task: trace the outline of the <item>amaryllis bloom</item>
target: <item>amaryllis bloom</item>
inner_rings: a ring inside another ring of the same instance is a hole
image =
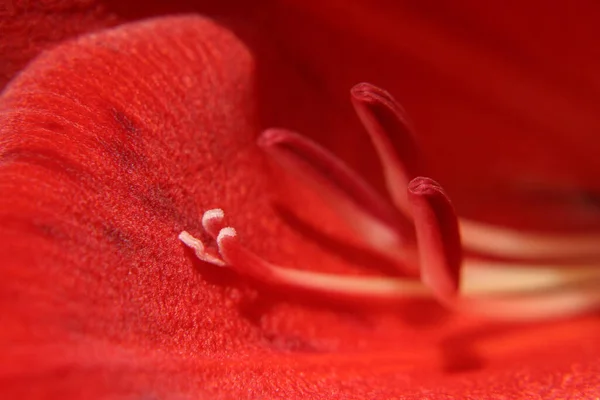
[[[66,0],[53,2],[12,1],[0,9],[0,74],[5,85],[0,98],[0,397],[5,398],[208,398],[212,399],[449,398],[594,398],[600,396],[600,324],[597,317],[599,279],[598,136],[598,4],[584,1],[558,6],[540,2],[492,5],[464,0],[447,9],[422,3],[368,2],[189,2],[159,3]]]

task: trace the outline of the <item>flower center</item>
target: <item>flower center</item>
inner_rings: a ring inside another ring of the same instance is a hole
[[[553,235],[515,231],[459,218],[441,186],[430,178],[422,177],[423,167],[415,137],[404,111],[388,92],[363,82],[351,89],[351,101],[374,146],[379,157],[389,198],[380,195],[354,171],[334,155],[301,135],[286,130],[272,129],[263,132],[258,142],[259,146],[286,171],[300,179],[332,201],[335,209],[351,229],[358,233],[366,246],[392,260],[404,277],[360,277],[304,271],[272,264],[244,247],[235,229],[225,224],[225,213],[221,209],[207,210],[202,217],[203,228],[216,241],[217,249],[213,250],[184,230],[179,236],[180,240],[195,251],[198,258],[214,265],[231,267],[239,273],[268,284],[303,289],[340,297],[372,299],[387,299],[433,297],[445,306],[459,312],[476,313],[491,318],[515,320],[547,319],[569,316],[600,308],[600,235]],[[586,264],[576,263],[576,259],[590,261]],[[393,146],[391,137],[401,146]]]

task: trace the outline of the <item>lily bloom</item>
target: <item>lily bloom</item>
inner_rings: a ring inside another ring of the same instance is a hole
[[[447,20],[442,10],[384,2],[306,3],[268,1],[257,6],[185,4],[130,6],[121,2],[63,2],[50,3],[16,2],[2,14],[2,75],[8,83],[0,98],[0,255],[1,267],[0,392],[3,398],[490,398],[593,398],[599,396],[599,323],[592,307],[595,252],[592,239],[600,221],[594,207],[594,138],[599,122],[592,110],[594,60],[582,43],[594,43],[596,5],[581,2],[569,13],[519,4],[520,15],[503,6],[494,11],[510,14],[510,27],[475,4],[460,3]],[[364,130],[347,100],[347,89],[362,81],[374,82],[399,98],[419,129],[415,139],[400,119],[381,120],[377,108],[384,105],[399,106],[374,86],[358,86],[352,98]],[[522,298],[506,307],[511,284],[519,297],[570,293],[587,301],[575,307],[524,310]],[[488,286],[462,307],[469,277],[471,261],[496,264],[507,281],[478,281]],[[553,63],[544,76],[526,68],[555,58],[556,50],[568,51],[570,63]],[[500,287],[500,307],[469,309]],[[521,35],[533,24],[529,12],[542,19],[535,23],[543,39]],[[375,290],[365,295],[357,284],[343,286],[353,275]],[[183,230],[194,236],[184,237],[204,260],[200,260],[177,238]],[[522,51],[502,58],[503,39]],[[515,229],[533,245],[492,240],[516,237]],[[209,14],[155,17],[159,14],[191,11]],[[375,281],[401,289],[382,294]],[[313,278],[332,278],[316,291]],[[391,101],[370,102],[373,92]],[[514,282],[526,270],[530,280]],[[323,192],[333,205],[322,204]]]

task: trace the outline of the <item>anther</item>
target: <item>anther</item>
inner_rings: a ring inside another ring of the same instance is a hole
[[[394,98],[386,91],[367,83],[361,83],[354,86],[351,90],[351,100],[357,114],[370,137],[380,160],[387,188],[396,206],[406,214],[410,215],[410,208],[406,195],[406,187],[413,178],[424,173],[420,160],[420,153],[412,127],[404,110]]]
[[[434,181],[428,178],[419,177],[412,180],[408,187],[408,198],[414,220],[417,238],[417,244],[419,251],[421,278],[426,285],[430,287],[435,295],[444,300],[454,297],[458,289],[460,268],[462,261],[462,251],[457,218],[452,205],[440,186]]]

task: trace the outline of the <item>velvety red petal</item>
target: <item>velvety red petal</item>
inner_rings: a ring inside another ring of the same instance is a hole
[[[252,61],[246,49],[227,31],[206,20],[190,17],[151,21],[114,30],[61,46],[41,57],[5,90],[1,102],[1,214],[2,309],[12,311],[3,317],[3,378],[8,384],[50,385],[43,390],[86,390],[87,375],[93,381],[99,368],[117,373],[121,363],[135,369],[148,369],[142,358],[155,353],[174,351],[182,355],[201,350],[203,357],[249,348],[258,340],[256,329],[239,317],[237,290],[215,283],[228,278],[208,267],[204,279],[177,238],[178,231],[199,227],[201,210],[216,204],[235,209],[232,215],[268,211],[264,181],[258,173],[261,155],[254,148]],[[142,356],[139,362],[127,352]]]

